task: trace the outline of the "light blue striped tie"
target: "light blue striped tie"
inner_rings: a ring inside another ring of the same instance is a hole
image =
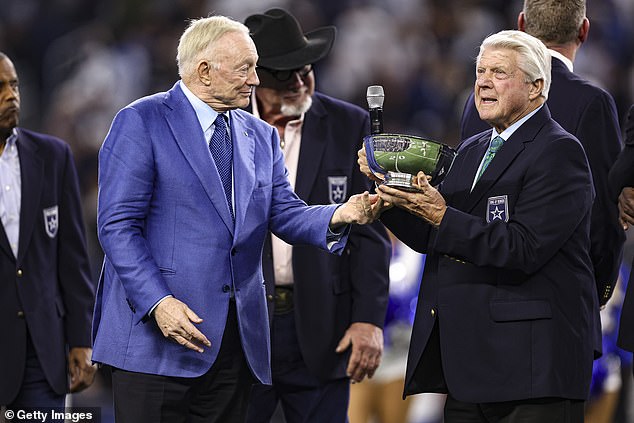
[[[227,131],[227,127],[224,114],[219,114],[214,122],[215,129],[210,141],[209,146],[211,153],[219,173],[221,179],[227,202],[232,218],[235,219],[232,204],[232,174],[231,170],[232,162],[232,144]]]
[[[476,182],[478,181],[483,173],[490,163],[497,152],[504,142],[504,138],[497,136],[491,140],[489,147],[486,153],[480,170],[476,178]]]

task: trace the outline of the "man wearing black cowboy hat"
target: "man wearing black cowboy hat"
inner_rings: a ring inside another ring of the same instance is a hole
[[[357,382],[373,375],[380,361],[383,347],[383,326],[388,298],[390,246],[385,229],[379,224],[353,227],[344,255],[332,258],[313,247],[300,246],[292,247],[272,235],[265,244],[263,263],[271,321],[272,365],[273,386],[256,385],[251,394],[248,422],[268,422],[280,400],[287,422],[346,422],[350,381]],[[335,39],[335,27],[325,27],[304,34],[295,18],[283,9],[271,9],[264,13],[250,16],[245,21],[259,54],[257,71],[260,83],[251,102],[254,114],[277,128],[291,182],[296,193],[309,204],[342,203],[352,194],[369,190],[368,180],[360,172],[356,163],[356,152],[370,128],[367,112],[361,108],[316,92],[313,65],[329,53]]]

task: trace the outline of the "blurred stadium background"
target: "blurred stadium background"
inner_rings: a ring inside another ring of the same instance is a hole
[[[385,130],[428,137],[454,145],[459,142],[458,120],[474,79],[474,60],[479,44],[486,35],[504,29],[514,29],[522,0],[115,0],[3,0],[0,15],[0,49],[13,59],[21,79],[22,105],[21,126],[53,134],[65,139],[72,146],[79,172],[94,276],[96,281],[102,257],[95,233],[95,218],[97,183],[97,153],[114,115],[119,109],[138,97],[169,89],[178,78],[175,60],[177,42],[189,19],[218,13],[243,21],[250,14],[264,11],[274,6],[287,8],[299,19],[305,31],[324,25],[335,25],[338,30],[337,39],[329,57],[315,66],[317,85],[321,91],[366,107],[365,94],[367,85],[384,85],[386,98],[384,106]],[[621,123],[634,95],[634,0],[589,0],[587,14],[591,22],[589,39],[577,56],[574,71],[610,92],[615,97]],[[71,397],[76,406],[102,406],[104,423],[113,421],[107,375],[100,374],[97,383],[84,393]],[[632,422],[631,370],[624,365],[623,388],[613,422]],[[424,423],[416,415],[425,415],[414,406],[410,423]],[[625,263],[630,264],[631,249],[629,241]],[[613,302],[621,301],[618,292]]]

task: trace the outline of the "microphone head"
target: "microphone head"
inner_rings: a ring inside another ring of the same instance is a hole
[[[368,86],[366,96],[369,108],[371,109],[376,108],[382,108],[384,101],[384,91],[382,86],[378,85],[371,85],[373,86]]]

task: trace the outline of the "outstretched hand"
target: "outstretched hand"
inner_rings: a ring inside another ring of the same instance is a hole
[[[184,303],[173,297],[167,297],[158,304],[154,311],[154,317],[160,329],[164,336],[188,348],[198,352],[203,352],[202,346],[210,347],[211,344],[204,334],[197,329],[193,323],[200,324],[203,320]]]
[[[368,224],[373,222],[378,219],[383,211],[391,207],[391,205],[385,202],[376,194],[371,194],[367,191],[363,192],[365,193],[353,195],[341,206],[337,208],[331,219],[330,224],[331,229],[334,229],[345,224]]]

